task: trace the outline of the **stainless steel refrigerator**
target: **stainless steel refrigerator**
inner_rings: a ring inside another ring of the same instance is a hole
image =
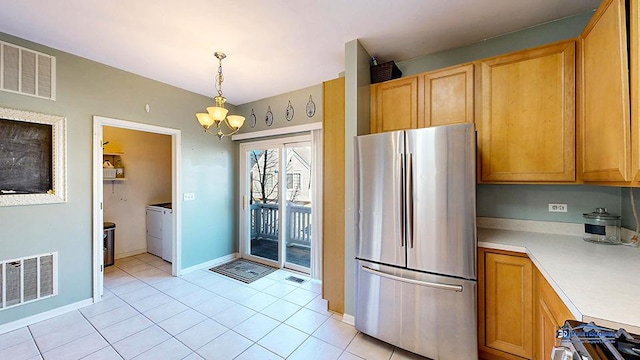
[[[477,248],[475,214],[475,132],[473,123],[359,136],[355,138],[356,174],[355,178],[356,204],[356,294],[355,327],[364,333],[412,352],[434,359],[477,359],[476,258]]]

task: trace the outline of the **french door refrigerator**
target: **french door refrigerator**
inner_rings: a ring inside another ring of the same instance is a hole
[[[356,173],[355,178],[356,214],[356,294],[355,327],[364,333],[412,352],[434,359],[477,359],[476,279],[475,166],[475,132],[473,124],[460,124],[359,136],[355,138]]]

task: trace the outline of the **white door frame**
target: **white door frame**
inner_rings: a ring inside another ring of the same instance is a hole
[[[287,144],[306,142],[311,143],[311,134],[305,134],[283,138],[246,142],[239,145],[239,179],[240,199],[241,205],[239,209],[239,248],[241,256],[248,258],[254,261],[271,265],[277,263],[279,268],[283,268],[285,264],[285,258],[284,253],[286,250],[282,245],[281,238],[278,242],[279,246],[278,251],[279,256],[277,262],[268,260],[257,257],[251,255],[247,246],[247,239],[250,221],[246,207],[248,206],[248,199],[245,197],[249,190],[247,174],[249,170],[246,158],[246,152],[250,149],[264,149],[272,147],[276,147],[281,150],[279,157],[279,172],[284,175],[286,166],[282,151]],[[285,181],[279,181],[279,194],[286,194],[286,178]],[[279,223],[279,234],[284,234],[285,218],[281,215]],[[302,267],[287,265],[294,270],[303,271]],[[315,252],[312,243],[312,262],[314,261],[313,254]],[[284,214],[282,207],[280,204],[280,213]],[[309,270],[313,270],[313,263]]]
[[[163,127],[104,117],[98,116],[93,116],[93,233],[93,302],[100,302],[103,289],[103,197],[102,144],[103,126],[107,126],[125,129],[142,131],[159,134],[170,135],[172,140],[172,204],[174,220],[173,234],[172,275],[176,276],[180,275],[181,267],[181,202],[179,196],[181,192],[181,130]]]

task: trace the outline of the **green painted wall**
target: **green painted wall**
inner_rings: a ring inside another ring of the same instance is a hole
[[[620,215],[622,211],[621,206],[621,193],[623,189],[614,187],[579,185],[479,185],[477,193],[477,216],[487,216],[501,218],[578,223],[583,223],[582,214],[592,212],[598,207],[605,207],[609,212]],[[554,213],[548,212],[548,203],[558,203],[567,204],[567,213]]]
[[[258,131],[301,125],[316,122],[321,122],[323,117],[322,100],[322,84],[318,84],[313,86],[244,104],[236,106],[236,114],[245,116],[246,120],[239,133],[248,133]],[[312,117],[308,117],[305,110],[310,97],[315,105],[315,113]],[[289,102],[294,109],[294,115],[291,121],[286,120],[285,112]],[[269,106],[272,112],[274,120],[272,126],[267,126],[265,120],[266,114]],[[256,116],[256,124],[254,128],[250,128],[249,118],[253,111]]]
[[[345,44],[345,182],[345,242],[344,246],[345,266],[344,309],[345,314],[354,314],[354,292],[355,270],[354,264],[355,250],[355,200],[353,188],[355,166],[353,137],[369,133],[370,106],[369,108],[370,93],[369,54],[358,40],[353,40]]]
[[[396,63],[403,73],[403,77],[423,72],[494,56],[567,39],[577,37],[589,20],[593,12],[589,11],[575,16],[543,24],[526,29],[495,37],[470,45],[423,56],[409,60]]]
[[[1,40],[53,55],[57,57],[57,101],[52,101],[0,91],[0,106],[37,112],[67,116],[68,202],[63,204],[0,207],[0,260],[53,251],[59,251],[59,295],[49,299],[0,311],[0,325],[31,315],[87,299],[91,296],[92,270],[91,256],[92,252],[92,116],[97,115],[178,129],[182,130],[182,188],[184,192],[195,192],[196,200],[183,203],[182,264],[185,268],[234,252],[236,235],[235,181],[237,150],[229,138],[219,141],[216,137],[203,134],[193,113],[202,111],[212,103],[211,99],[91,61],[0,33]],[[150,104],[150,114],[144,111],[145,104]]]
[[[622,226],[635,231],[637,228],[634,216],[633,215],[631,196],[631,191],[633,191],[634,201],[637,215],[640,217],[640,190],[633,188],[624,188],[620,191],[622,192],[621,205],[621,210],[620,214],[622,215]]]

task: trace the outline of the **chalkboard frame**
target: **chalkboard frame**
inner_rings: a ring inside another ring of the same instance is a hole
[[[51,125],[52,129],[51,144],[52,151],[51,162],[53,188],[46,192],[33,194],[8,194],[0,195],[0,206],[14,206],[44,204],[63,203],[67,202],[67,153],[66,130],[66,117],[0,107],[0,119],[5,119],[9,120]]]

